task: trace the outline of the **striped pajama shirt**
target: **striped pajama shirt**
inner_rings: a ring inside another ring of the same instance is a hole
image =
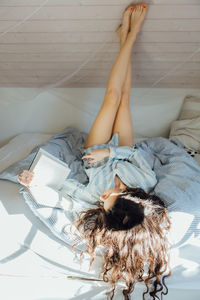
[[[73,179],[66,179],[63,189],[68,195],[74,199],[94,204],[98,202],[101,195],[107,190],[114,188],[114,179],[116,175],[129,187],[135,188],[138,187],[142,188],[145,192],[149,193],[153,189],[157,182],[156,175],[141,153],[140,150],[135,147],[122,146],[118,147],[118,134],[115,134],[108,144],[96,145],[86,149],[83,149],[83,154],[87,154],[91,152],[94,149],[110,148],[110,153],[109,157],[105,157],[102,161],[88,165],[87,161],[84,162],[85,166],[85,170],[89,178],[89,182],[86,186]]]

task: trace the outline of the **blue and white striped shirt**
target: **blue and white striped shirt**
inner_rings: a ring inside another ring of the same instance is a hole
[[[135,147],[122,146],[118,147],[118,134],[115,134],[108,144],[95,145],[95,146],[88,148],[83,151],[83,154],[90,153],[94,149],[110,148],[110,155],[102,161],[89,165],[85,162],[85,170],[89,178],[89,182],[86,186],[73,179],[67,179],[62,190],[69,196],[78,201],[83,201],[91,204],[95,204],[100,200],[100,196],[107,190],[114,188],[114,179],[116,175],[129,187],[135,188],[138,187],[142,188],[145,192],[149,193],[153,189],[157,182],[156,175],[148,163],[143,156],[139,149]]]

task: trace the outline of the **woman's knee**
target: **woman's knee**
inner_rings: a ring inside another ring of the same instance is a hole
[[[127,109],[129,109],[130,105],[130,93],[125,91],[123,93],[122,91],[120,102],[120,108],[123,107]]]
[[[120,103],[121,95],[118,90],[115,89],[111,89],[107,91],[106,92],[105,96],[104,101],[118,107]]]

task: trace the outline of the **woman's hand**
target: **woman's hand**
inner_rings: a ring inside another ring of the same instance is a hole
[[[28,187],[32,181],[34,176],[34,172],[32,171],[27,170],[24,170],[18,175],[18,179],[19,183],[23,185]]]
[[[103,149],[95,149],[90,152],[90,153],[83,156],[82,159],[87,159],[89,160],[88,163],[89,164],[97,162],[105,158],[106,157],[108,157],[110,153],[110,150],[107,148]]]

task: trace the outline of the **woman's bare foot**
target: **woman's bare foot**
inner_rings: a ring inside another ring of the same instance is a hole
[[[120,39],[120,48],[122,47],[125,42],[130,31],[137,35],[137,34],[140,30],[141,25],[144,20],[146,14],[147,8],[147,6],[143,4],[139,4],[137,5],[132,5],[130,6],[124,11],[122,19],[122,24],[119,25],[116,31],[117,34]]]
[[[25,186],[29,186],[32,181],[34,176],[34,172],[28,170],[24,170],[18,175],[18,179],[19,183]]]
[[[131,26],[130,31],[131,35],[132,33],[137,35],[140,30],[140,28],[144,20],[147,10],[147,6],[143,4],[138,4],[132,9],[131,20]]]
[[[118,35],[120,38],[120,47],[122,47],[126,40],[128,34],[130,30],[130,26],[132,10],[133,6],[131,6],[127,8],[124,12],[122,18],[122,23],[118,28],[116,31]]]

